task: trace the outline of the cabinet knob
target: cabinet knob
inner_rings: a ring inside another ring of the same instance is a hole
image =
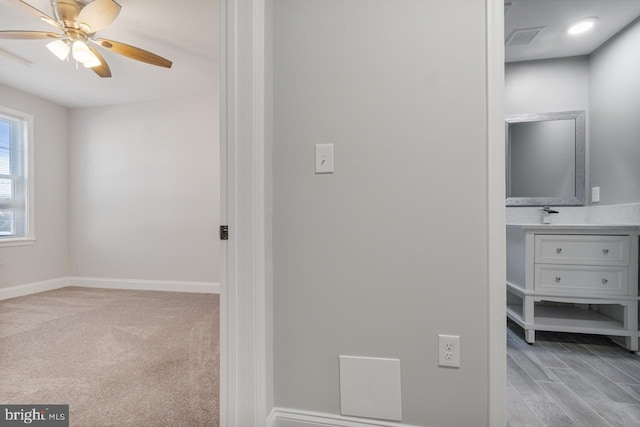
[[[562,252],[562,248],[556,248],[556,253],[559,254]]]
[[[603,249],[602,251],[604,255],[608,255],[609,251],[609,249],[605,249],[607,248]]]
[[[600,281],[602,281],[602,284],[606,284],[608,283],[608,279],[604,278]]]
[[[555,282],[558,283],[561,281],[561,277],[557,276],[555,278]]]

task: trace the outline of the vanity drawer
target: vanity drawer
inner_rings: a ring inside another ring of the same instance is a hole
[[[549,293],[607,295],[628,295],[628,267],[563,265],[535,264],[535,291]]]
[[[535,235],[535,263],[583,264],[616,265],[629,265],[629,236],[592,235]]]

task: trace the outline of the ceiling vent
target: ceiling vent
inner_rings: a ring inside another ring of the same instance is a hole
[[[512,32],[507,39],[505,43],[508,46],[523,46],[531,44],[535,40],[545,27],[537,27],[531,28],[517,29]]]

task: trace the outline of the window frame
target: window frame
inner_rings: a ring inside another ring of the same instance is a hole
[[[24,190],[26,191],[25,204],[25,216],[24,225],[26,228],[24,235],[18,236],[0,236],[0,248],[13,246],[32,245],[35,241],[35,234],[34,183],[34,119],[32,115],[6,107],[0,105],[0,116],[12,119],[16,119],[23,122],[23,131],[22,140],[23,148],[25,152],[22,166],[24,171]]]

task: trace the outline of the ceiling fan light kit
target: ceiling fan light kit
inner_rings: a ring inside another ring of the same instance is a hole
[[[172,62],[148,51],[116,41],[99,38],[95,39],[96,32],[105,28],[115,20],[120,12],[121,6],[113,0],[96,0],[86,3],[76,0],[51,0],[52,9],[55,19],[28,4],[21,0],[9,0],[14,5],[36,16],[45,22],[59,30],[62,34],[52,32],[36,31],[0,31],[0,39],[58,39],[47,44],[47,48],[57,57],[62,60],[68,59],[70,53],[74,60],[93,70],[100,78],[111,77],[110,69],[103,57],[91,46],[87,42],[92,43],[126,57],[160,67],[171,68]]]
[[[72,55],[75,60],[83,64],[92,60],[93,60],[94,56],[91,52],[88,47],[84,42],[80,40],[75,40],[72,45]]]
[[[61,60],[67,59],[71,49],[68,42],[61,40],[55,40],[55,41],[48,43],[46,46],[53,54]]]
[[[82,62],[85,68],[93,68],[102,65],[102,63],[98,57],[90,50],[89,51],[89,55],[88,59],[83,62]],[[86,48],[89,49],[89,47]]]

